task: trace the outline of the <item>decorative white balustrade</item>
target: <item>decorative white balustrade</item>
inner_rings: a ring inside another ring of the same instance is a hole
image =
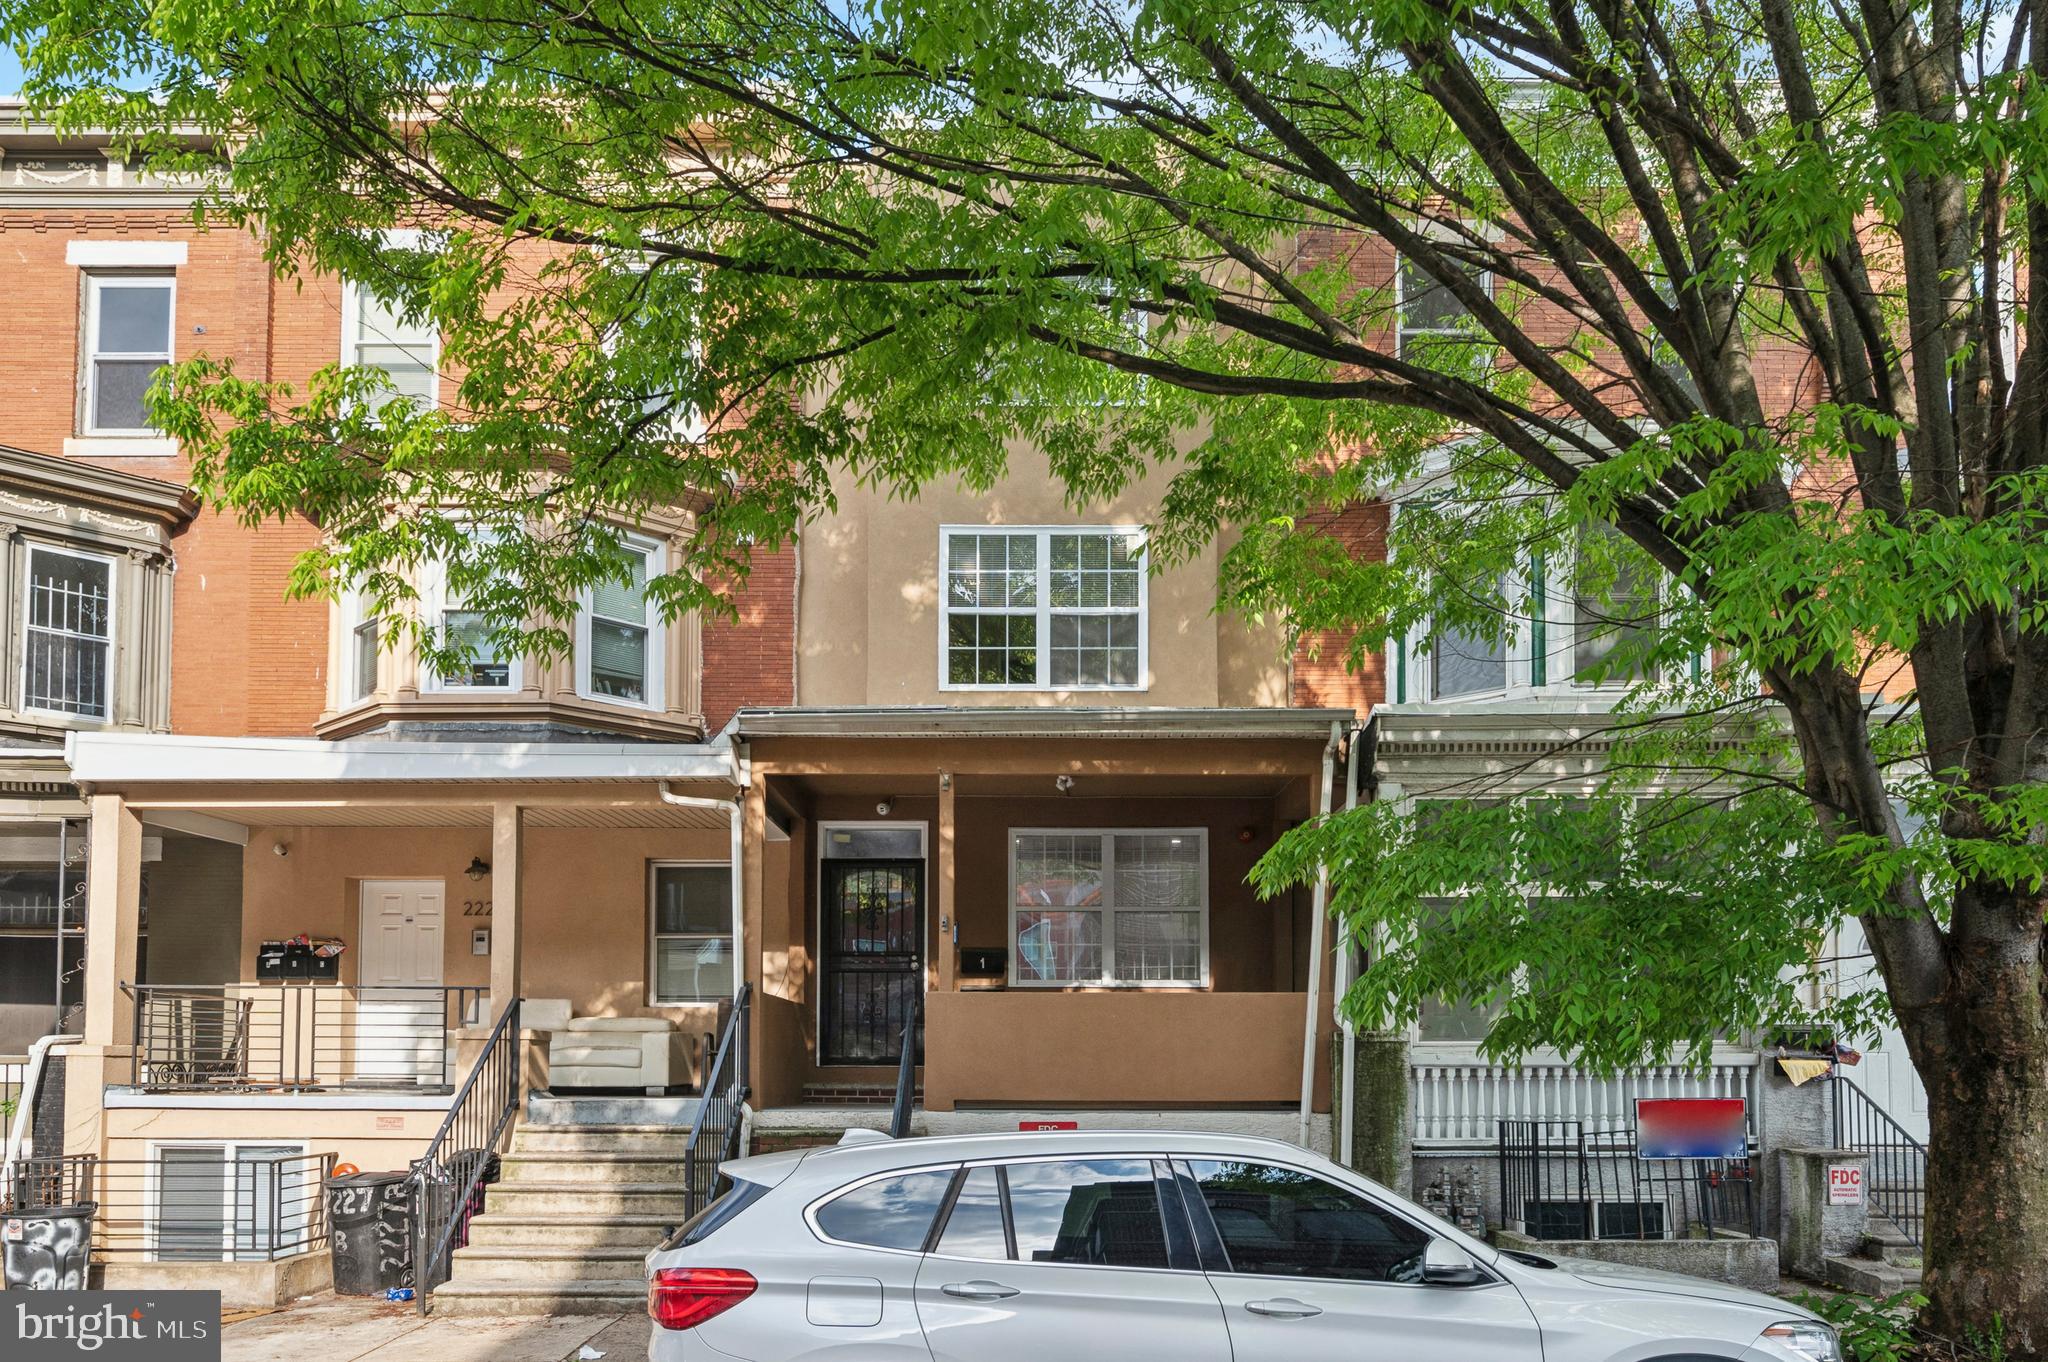
[[[1632,1123],[1636,1098],[1744,1098],[1748,1103],[1754,1137],[1756,1055],[1718,1054],[1705,1072],[1682,1065],[1649,1066],[1602,1077],[1575,1067],[1560,1058],[1531,1058],[1515,1069],[1495,1065],[1468,1055],[1454,1058],[1413,1057],[1410,1066],[1410,1096],[1415,1147],[1493,1147],[1499,1120],[1580,1120],[1588,1130],[1626,1128]]]

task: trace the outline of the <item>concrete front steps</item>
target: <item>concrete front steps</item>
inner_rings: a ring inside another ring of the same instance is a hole
[[[453,1253],[450,1279],[431,1295],[434,1313],[458,1316],[619,1313],[644,1309],[643,1258],[685,1214],[682,1159],[688,1124],[599,1124],[556,1120],[521,1123],[503,1160],[499,1180],[486,1189],[483,1208],[470,1225],[468,1244]]]

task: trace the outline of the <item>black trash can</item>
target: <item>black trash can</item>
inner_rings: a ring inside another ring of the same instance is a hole
[[[98,1203],[87,1202],[71,1206],[38,1208],[9,1213],[0,1218],[0,1266],[6,1290],[87,1290],[92,1224]]]
[[[326,1209],[329,1222],[333,1281],[336,1294],[364,1296],[381,1294],[391,1287],[411,1287],[414,1283],[413,1252],[414,1226],[409,1174],[402,1171],[345,1174],[329,1178],[325,1184]]]

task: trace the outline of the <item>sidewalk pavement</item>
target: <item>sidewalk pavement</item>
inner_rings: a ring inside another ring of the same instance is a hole
[[[320,1294],[276,1311],[231,1322],[223,1328],[223,1362],[380,1362],[575,1362],[586,1347],[603,1354],[606,1362],[639,1362],[646,1357],[651,1323],[644,1313],[502,1318],[421,1318],[414,1304]]]

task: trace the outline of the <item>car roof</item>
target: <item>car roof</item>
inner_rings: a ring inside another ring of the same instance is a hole
[[[1297,1145],[1266,1138],[1210,1132],[1157,1130],[1125,1130],[1030,1132],[993,1132],[871,1140],[806,1150],[799,1169],[803,1179],[848,1180],[891,1169],[992,1159],[1039,1158],[1065,1155],[1163,1154],[1208,1155],[1231,1158],[1323,1161]],[[725,1165],[730,1174],[748,1180],[763,1180],[749,1177],[752,1159]]]

